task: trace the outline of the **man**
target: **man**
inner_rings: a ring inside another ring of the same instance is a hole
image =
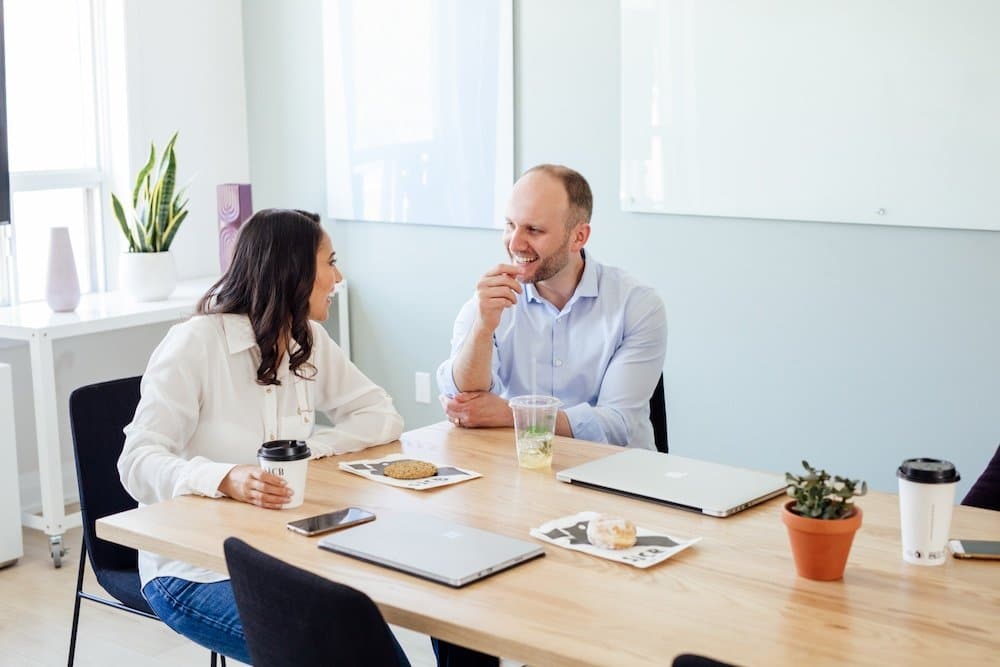
[[[454,326],[451,358],[438,367],[437,378],[446,414],[456,425],[467,428],[513,426],[512,412],[506,399],[523,394],[551,394],[562,401],[555,430],[558,435],[633,447],[655,449],[648,402],[663,369],[667,331],[664,305],[652,288],[641,285],[621,269],[600,264],[583,249],[591,233],[592,195],[588,182],[577,172],[564,166],[543,164],[529,170],[515,183],[507,210],[503,238],[511,263],[497,265],[480,279],[474,297],[462,307]]]

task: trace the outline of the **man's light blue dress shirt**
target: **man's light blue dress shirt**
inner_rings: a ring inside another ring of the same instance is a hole
[[[533,284],[526,284],[515,305],[505,310],[493,337],[492,380],[491,391],[505,398],[534,393],[552,395],[560,399],[576,438],[638,448],[655,449],[652,427],[649,418],[649,401],[664,366],[667,331],[665,307],[653,288],[641,285],[623,270],[600,264],[588,253],[579,285],[561,312],[539,295]],[[452,364],[477,318],[478,304],[475,296],[463,306],[455,322],[451,344],[451,358],[438,367],[437,378],[441,392],[452,397],[459,391],[453,379]]]

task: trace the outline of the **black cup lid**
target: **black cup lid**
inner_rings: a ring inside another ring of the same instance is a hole
[[[903,461],[897,471],[897,477],[913,482],[933,484],[951,483],[959,481],[960,477],[954,465],[948,461],[929,458],[915,458]]]
[[[293,461],[310,458],[311,452],[306,442],[299,440],[275,440],[263,443],[258,452],[258,457],[269,460],[284,461]]]

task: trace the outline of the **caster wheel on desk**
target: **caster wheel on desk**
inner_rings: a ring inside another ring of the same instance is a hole
[[[50,549],[50,553],[55,568],[61,568],[63,556],[67,555],[67,550],[63,546],[63,539],[61,535],[49,536]]]

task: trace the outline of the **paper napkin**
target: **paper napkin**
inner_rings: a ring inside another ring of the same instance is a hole
[[[655,532],[636,526],[637,541],[633,547],[619,550],[601,548],[593,545],[588,541],[587,532],[589,521],[600,513],[592,511],[586,511],[552,520],[530,531],[531,536],[552,544],[640,568],[646,568],[661,562],[697,543],[702,538],[684,539]]]
[[[399,454],[393,454],[377,459],[347,461],[339,463],[339,468],[373,481],[397,487],[419,490],[426,490],[448,485],[454,484],[481,477],[479,473],[452,466],[436,464],[438,470],[437,474],[431,477],[409,480],[397,479],[384,475],[383,470],[390,463],[402,460],[414,460],[415,457]]]

